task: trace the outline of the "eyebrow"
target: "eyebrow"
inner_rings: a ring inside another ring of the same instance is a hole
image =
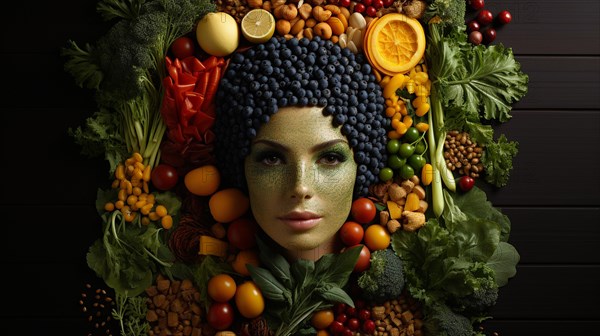
[[[330,147],[335,145],[339,143],[343,143],[348,144],[348,142],[344,139],[335,139],[333,140],[327,141],[316,145],[310,148],[311,152],[316,152]],[[272,147],[276,148],[279,150],[288,152],[291,150],[286,146],[274,141],[265,139],[254,141],[253,144],[263,144]]]

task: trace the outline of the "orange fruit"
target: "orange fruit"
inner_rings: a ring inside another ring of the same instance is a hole
[[[400,13],[389,13],[375,20],[370,23],[365,34],[365,53],[372,66],[377,70],[385,74],[392,76],[399,73],[405,73],[411,70],[422,58],[424,54],[426,45],[426,37],[421,23],[417,20]]]
[[[257,317],[263,313],[265,306],[264,298],[260,289],[255,282],[251,281],[246,281],[237,288],[235,295],[235,299],[236,307],[242,316],[248,319],[252,319]]]
[[[260,266],[260,261],[258,252],[254,249],[247,249],[239,251],[232,263],[232,267],[234,271],[244,276],[248,276],[251,274],[248,270],[246,265],[250,264],[254,266]]]
[[[208,282],[207,288],[207,292],[210,297],[215,301],[220,302],[226,302],[233,298],[236,292],[237,286],[235,280],[229,275],[224,273],[220,273],[210,278]]]
[[[216,192],[209,198],[209,205],[210,213],[217,222],[224,223],[228,223],[242,216],[249,208],[249,198],[240,190],[236,188],[226,188],[228,189],[223,189]]]
[[[333,310],[329,309],[326,309],[315,312],[312,316],[311,319],[311,323],[314,328],[318,330],[321,330],[327,328],[334,320],[334,315]]]
[[[186,187],[192,194],[200,196],[208,196],[217,191],[220,183],[220,174],[217,168],[213,165],[206,165],[194,169],[185,174],[184,183]]]

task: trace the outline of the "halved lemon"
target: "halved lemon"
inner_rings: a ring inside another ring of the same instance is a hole
[[[275,19],[269,11],[258,8],[250,11],[244,16],[241,22],[241,30],[243,35],[249,42],[256,43],[263,43],[268,41],[273,36],[275,29]]]
[[[390,13],[381,17],[377,20],[371,23],[365,35],[365,52],[372,65],[381,72],[391,76],[400,73],[405,73],[411,70],[422,58],[425,52],[426,40],[425,34],[423,28],[418,20],[410,18],[403,14],[399,13]]]

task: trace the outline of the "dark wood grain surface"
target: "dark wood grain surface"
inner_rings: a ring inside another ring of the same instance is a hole
[[[496,42],[511,47],[523,69],[530,77],[529,93],[513,107],[513,119],[496,130],[521,143],[510,184],[502,189],[486,188],[490,201],[508,215],[512,223],[511,241],[522,255],[517,274],[501,292],[492,320],[487,322],[484,330],[506,336],[531,335],[597,335],[600,329],[600,141],[600,0],[572,1],[557,0],[513,1],[487,0],[485,6],[495,12],[505,8],[513,13],[513,22],[500,30]],[[69,38],[81,43],[95,41],[107,28],[95,11],[96,0],[65,0],[55,1],[11,2],[2,9],[0,62],[3,66],[1,113],[2,158],[1,235],[0,253],[3,263],[0,287],[6,295],[0,306],[0,335],[42,335],[56,332],[61,335],[87,335],[78,302],[84,283],[97,281],[85,262],[85,251],[99,235],[100,221],[94,208],[97,187],[107,183],[107,164],[99,159],[91,160],[81,156],[78,148],[67,134],[67,128],[80,126],[95,108],[90,92],[79,88],[65,72],[59,52]]]

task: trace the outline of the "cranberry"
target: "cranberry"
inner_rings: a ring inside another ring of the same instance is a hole
[[[355,316],[356,316],[356,308],[348,306],[347,307],[345,311],[347,315],[352,317]]]
[[[486,44],[493,42],[495,39],[497,34],[495,29],[493,28],[487,28],[483,33],[483,39]]]
[[[329,331],[334,335],[338,335],[342,333],[345,329],[344,325],[341,322],[337,321],[333,321],[329,326]]]
[[[468,0],[468,3],[471,8],[475,10],[478,10],[484,7],[484,0]]]
[[[350,318],[346,323],[346,327],[351,330],[354,331],[358,330],[360,326],[360,323],[358,319],[356,318]]]
[[[342,303],[336,303],[334,306],[334,310],[337,316],[338,315],[345,313],[346,308],[346,304]]]
[[[371,5],[372,5],[373,0],[362,0],[361,3],[366,7],[370,6]]]
[[[343,336],[353,336],[353,334],[354,334],[352,330],[348,328],[345,328],[341,334]]]
[[[510,12],[506,10],[502,10],[497,16],[497,19],[499,23],[503,24],[507,24],[512,21],[512,16]]]
[[[363,321],[369,319],[371,315],[371,312],[367,309],[360,309],[358,315],[359,319]]]
[[[373,0],[372,5],[375,9],[379,9],[383,7],[384,5],[384,4],[383,0]]]
[[[340,0],[338,4],[341,6],[345,7],[349,7],[351,3],[351,0]]]
[[[390,7],[394,2],[394,0],[383,0],[384,7]]]
[[[367,333],[368,334],[373,334],[375,330],[375,322],[371,320],[367,320],[363,322],[362,328],[363,332]]]
[[[354,12],[363,13],[365,11],[366,7],[361,3],[357,3],[354,7]]]
[[[477,17],[477,21],[483,26],[485,26],[491,24],[494,18],[492,13],[488,10],[482,10],[478,13]]]
[[[366,8],[366,14],[371,17],[375,17],[377,14],[377,9],[375,7],[371,6],[370,6]]]
[[[364,308],[366,305],[365,301],[360,299],[358,299],[353,303],[355,303],[355,307],[359,309]]]
[[[471,20],[467,25],[467,30],[470,32],[475,31],[479,31],[480,29],[480,25],[478,21],[476,20]]]
[[[469,34],[468,38],[469,42],[473,44],[474,45],[478,45],[482,43],[483,37],[482,33],[479,31],[473,31]]]
[[[341,313],[336,316],[335,320],[341,322],[341,323],[345,323],[347,319],[347,315],[345,313]]]

